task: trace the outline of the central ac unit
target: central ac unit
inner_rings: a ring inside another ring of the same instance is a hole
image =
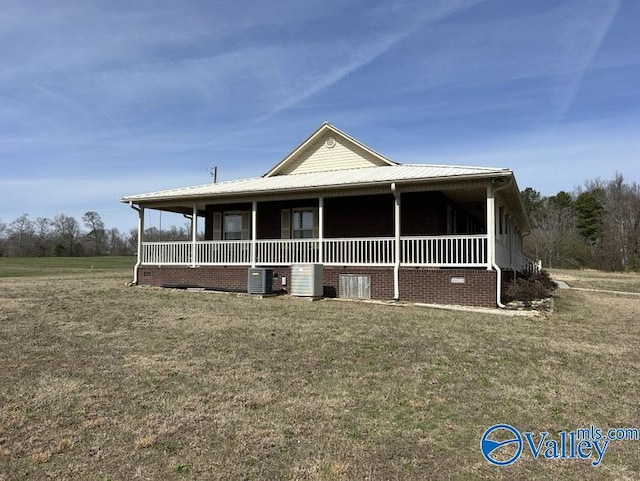
[[[250,294],[271,294],[272,292],[273,269],[261,268],[249,268],[248,273],[247,292]]]
[[[291,282],[290,293],[292,296],[307,297],[321,297],[323,294],[323,264],[294,264],[291,268]]]

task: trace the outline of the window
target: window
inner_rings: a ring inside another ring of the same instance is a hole
[[[301,239],[318,238],[319,232],[319,226],[318,209],[314,207],[306,207],[308,208],[286,209],[281,209],[281,239]]]
[[[214,212],[212,220],[212,240],[246,240],[251,238],[250,220],[251,212],[247,211],[231,211],[227,212]]]
[[[223,232],[224,240],[242,240],[242,215],[239,213],[225,213],[224,215]]]
[[[314,234],[314,210],[292,210],[292,238],[296,239],[309,238],[313,238]]]

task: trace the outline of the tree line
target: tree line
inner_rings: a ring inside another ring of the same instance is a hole
[[[592,268],[610,271],[625,271],[638,270],[640,266],[640,185],[626,181],[621,173],[617,173],[612,180],[606,181],[599,179],[586,181],[584,185],[570,193],[563,191],[548,197],[541,196],[539,192],[530,187],[521,192],[532,227],[532,233],[525,238],[525,249],[531,257],[542,260],[545,267]]]
[[[80,221],[71,216],[60,214],[50,218],[39,217],[33,220],[25,213],[9,223],[3,223],[0,219],[0,256],[14,257],[85,256],[124,255],[135,255],[137,248],[137,228],[124,232],[116,228],[106,228],[101,216],[96,211],[87,211]],[[174,226],[162,231],[154,227],[145,229],[144,239],[148,241],[167,241],[188,240],[190,235],[189,225]]]

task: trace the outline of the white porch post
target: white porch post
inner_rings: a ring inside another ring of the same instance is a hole
[[[140,206],[135,208],[131,202],[130,206],[135,209],[138,213],[138,221],[137,226],[138,230],[137,249],[137,261],[134,267],[133,284],[138,285],[138,267],[142,264],[143,256],[143,246],[144,224],[144,207]]]
[[[324,197],[319,197],[318,216],[318,231],[319,243],[318,262],[323,265],[324,261]]]
[[[507,227],[509,233],[508,235],[509,255],[509,259],[511,268],[515,271],[514,260],[515,255],[514,254],[514,250],[513,233],[514,229],[511,217],[509,216],[506,221]],[[515,275],[514,277],[514,283],[515,281]]]
[[[394,248],[394,300],[400,300],[399,276],[399,272],[401,260],[401,239],[400,235],[401,223],[400,212],[401,214],[400,194],[396,189],[396,184],[394,183],[390,185],[394,196],[394,233],[395,237]]]
[[[487,270],[491,270],[495,260],[496,245],[495,224],[495,201],[493,187],[491,180],[487,181],[486,202],[486,218],[487,240]]]
[[[257,242],[257,201],[252,201],[251,220],[251,266],[256,267]]]
[[[198,213],[197,204],[193,204],[191,224],[192,232],[192,267],[196,268],[197,262],[197,215]]]

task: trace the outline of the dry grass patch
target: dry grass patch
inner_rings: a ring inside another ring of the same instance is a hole
[[[139,449],[148,448],[156,444],[158,440],[158,436],[155,434],[150,434],[146,435],[138,436],[134,441],[135,447]]]
[[[547,462],[525,456],[509,469],[493,468],[481,458],[477,443],[487,426],[504,421],[524,430],[555,432],[594,424],[603,427],[636,425],[639,418],[637,373],[640,366],[640,340],[637,303],[622,302],[620,297],[572,291],[558,291],[555,314],[547,318],[517,318],[365,304],[325,302],[303,303],[284,298],[258,299],[213,294],[123,287],[128,273],[90,279],[69,275],[57,279],[31,278],[0,280],[0,301],[28,296],[30,303],[11,303],[0,326],[0,409],[0,478],[153,479],[378,479],[484,478],[513,479],[630,479],[640,471],[638,444],[620,442],[609,448],[600,469],[578,461]]]
[[[48,462],[51,458],[51,453],[49,450],[41,449],[37,449],[32,452],[30,457],[32,462],[36,465],[41,464]]]
[[[640,273],[632,273],[606,272],[589,269],[580,270],[572,269],[548,269],[554,279],[565,281],[572,287],[610,290],[640,293]]]

